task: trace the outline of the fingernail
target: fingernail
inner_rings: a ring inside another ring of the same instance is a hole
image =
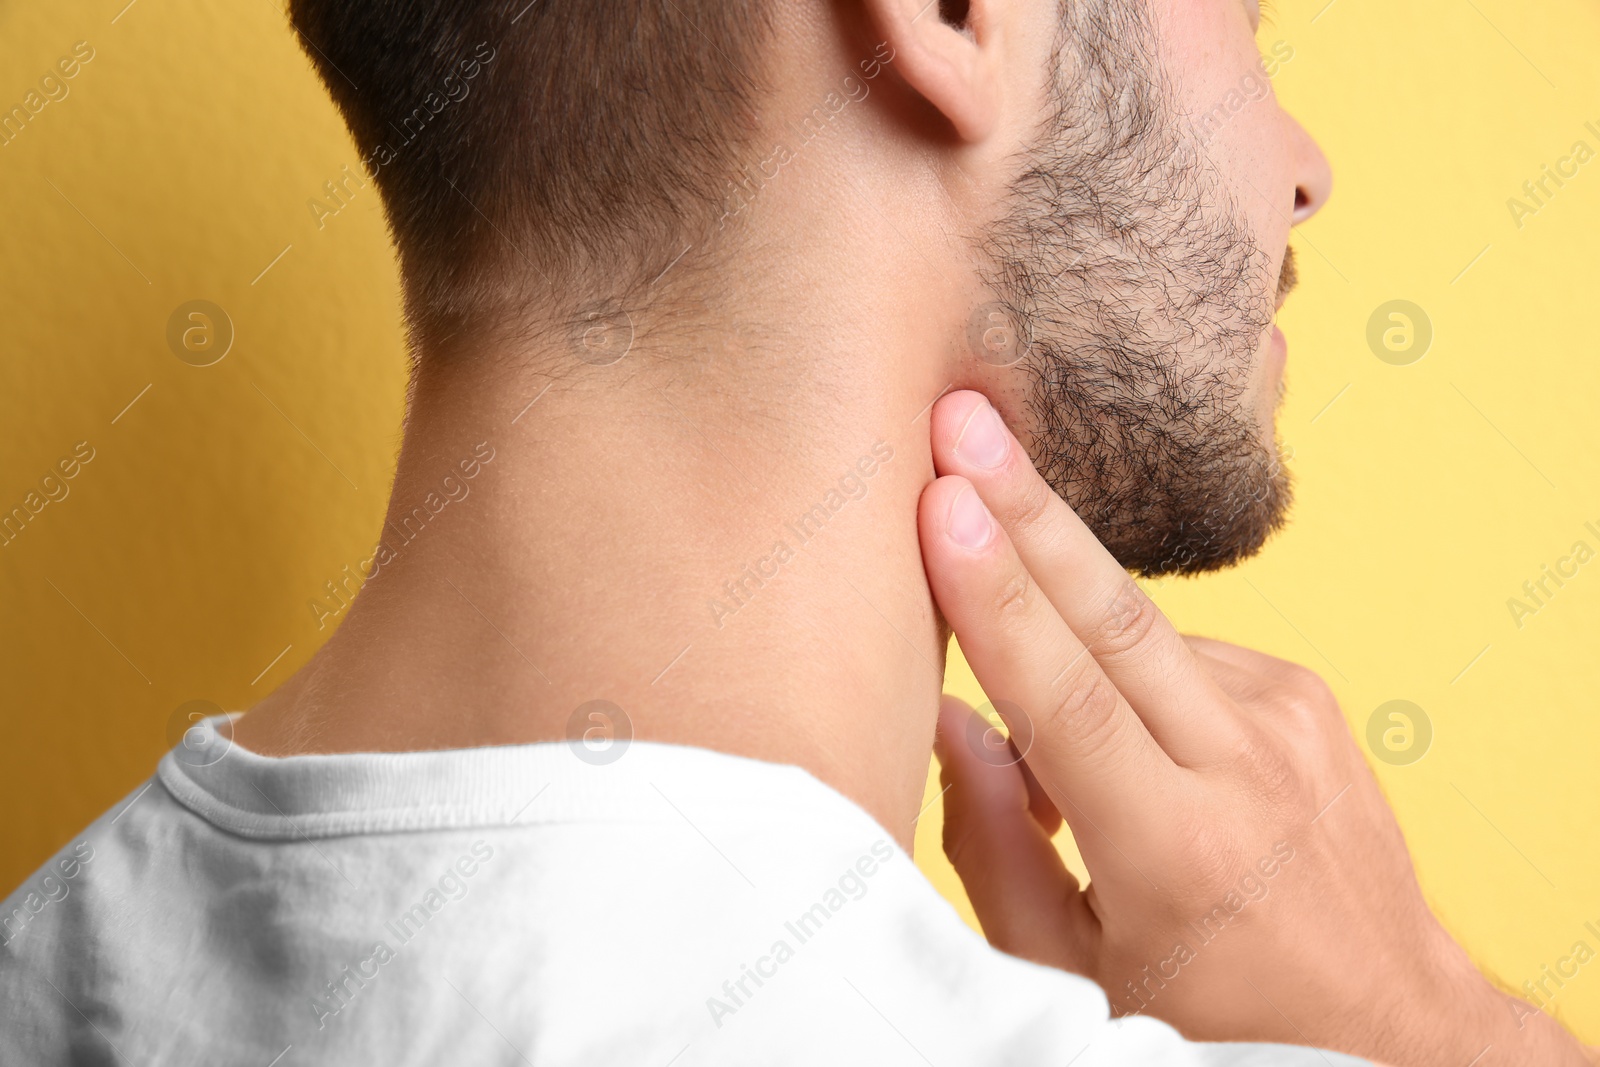
[[[985,400],[972,413],[957,440],[955,450],[958,455],[980,468],[991,469],[999,466],[1007,458],[1009,443],[1005,429],[996,410]]]
[[[947,522],[947,533],[954,542],[970,550],[980,549],[988,543],[993,533],[993,521],[987,509],[974,491],[969,487],[962,490],[951,504]]]

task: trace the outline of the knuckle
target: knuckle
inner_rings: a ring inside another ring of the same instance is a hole
[[[1082,658],[1084,665],[1065,671],[1054,687],[1042,725],[1043,729],[1060,736],[1071,738],[1082,756],[1092,757],[1098,744],[1108,743],[1116,717],[1119,694],[1107,677],[1094,666],[1091,658],[1084,654]]]
[[[1230,650],[1228,643],[1203,635],[1187,633],[1181,633],[1180,638],[1195,653],[1219,657],[1227,654]]]
[[[1058,499],[1043,479],[1036,475],[1024,480],[1018,491],[1009,516],[1013,525],[1021,531],[1037,534],[1048,529],[1053,501]]]
[[[1143,644],[1155,629],[1161,616],[1153,601],[1129,578],[1118,583],[1103,611],[1098,618],[1089,637],[1088,643],[1099,652],[1112,655],[1125,653]]]
[[[1283,671],[1284,683],[1299,693],[1309,697],[1326,696],[1331,695],[1331,690],[1320,674],[1307,667],[1284,660]]]
[[[1305,781],[1298,764],[1281,749],[1270,748],[1257,758],[1255,765],[1255,778],[1257,789],[1277,809],[1302,807],[1308,794]]]
[[[1026,617],[1031,611],[1035,601],[1036,587],[1030,575],[1023,569],[1015,569],[1008,573],[993,594],[993,615],[1002,620]]]
[[[1306,667],[1286,662],[1280,670],[1277,700],[1293,720],[1311,725],[1328,721],[1331,714],[1337,714],[1338,704],[1332,689],[1320,675]]]
[[[1262,730],[1242,731],[1234,745],[1234,762],[1249,781],[1250,792],[1273,810],[1301,807],[1309,796],[1309,787],[1299,758],[1271,732]]]

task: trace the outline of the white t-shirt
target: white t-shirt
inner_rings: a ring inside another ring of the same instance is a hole
[[[879,823],[804,770],[693,748],[638,742],[600,752],[559,743],[434,752],[265,758],[226,741],[208,721],[196,742],[168,753],[154,778],[87,829],[0,906],[0,1064],[33,1067],[59,1064],[188,1065],[436,1064],[669,1067],[860,1064],[929,1066],[1354,1065],[1350,1058],[1282,1046],[1192,1045],[1154,1019],[1109,1020],[1106,997],[1091,981],[1000,954],[969,930]]]

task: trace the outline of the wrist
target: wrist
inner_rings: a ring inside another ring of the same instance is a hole
[[[1557,1020],[1522,999],[1495,988],[1485,981],[1488,988],[1486,1018],[1492,1023],[1499,1022],[1484,1032],[1484,1044],[1490,1046],[1480,1062],[1481,1067],[1510,1067],[1522,1064],[1557,1067],[1590,1067],[1593,1062],[1591,1055]]]
[[[1502,991],[1485,982],[1490,1000],[1490,1019],[1501,1019],[1500,1037],[1483,1061],[1483,1067],[1500,1065],[1545,1064],[1576,1067],[1592,1067],[1594,1056],[1559,1022],[1521,998]]]
[[[1407,1021],[1397,1028],[1395,1047],[1377,1056],[1399,1067],[1461,1067],[1470,1063],[1474,1067],[1590,1067],[1592,1060],[1574,1037],[1553,1018],[1532,1005],[1495,987],[1471,962],[1461,947],[1447,937],[1428,970],[1432,979],[1423,981],[1422,994],[1406,1013]]]

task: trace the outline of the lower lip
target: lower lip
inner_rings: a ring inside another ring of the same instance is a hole
[[[1287,356],[1287,342],[1286,337],[1279,326],[1274,325],[1271,338],[1271,349],[1273,356],[1273,361],[1278,370],[1282,370],[1286,364]]]

